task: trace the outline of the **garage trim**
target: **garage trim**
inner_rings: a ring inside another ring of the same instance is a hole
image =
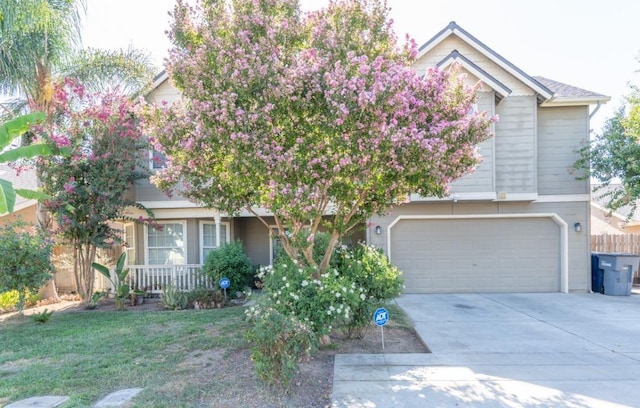
[[[480,214],[458,215],[399,215],[387,226],[387,255],[390,261],[392,260],[391,245],[391,229],[399,222],[403,220],[411,220],[464,219],[492,219],[525,218],[549,218],[560,226],[560,267],[561,271],[560,284],[560,289],[562,293],[568,293],[569,282],[568,281],[568,225],[558,214],[552,213],[517,213],[513,214]]]

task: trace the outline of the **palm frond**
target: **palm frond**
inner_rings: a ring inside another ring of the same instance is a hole
[[[89,48],[80,52],[65,69],[64,76],[75,78],[84,84],[90,91],[99,92],[107,92],[117,89],[121,92],[128,95],[134,95],[142,91],[151,85],[155,71],[148,53],[132,48],[116,50],[108,50]]]

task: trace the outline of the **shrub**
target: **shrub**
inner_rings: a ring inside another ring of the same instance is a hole
[[[54,268],[50,259],[52,251],[52,242],[43,235],[25,231],[26,225],[23,221],[0,227],[0,272],[0,292],[15,290],[19,293],[18,309],[22,310],[25,304],[27,290],[35,292],[51,278]]]
[[[265,267],[261,268],[258,275],[264,282],[263,298],[268,299],[272,307],[284,314],[294,316],[309,325],[312,330],[321,335],[327,334],[331,331],[333,323],[338,319],[349,319],[352,308],[357,302],[364,289],[360,288],[346,278],[340,275],[338,271],[333,268],[318,279],[314,279],[312,275],[315,270],[311,267],[301,267],[297,261],[286,258],[280,258],[273,267]]]
[[[11,290],[0,294],[0,310],[10,311],[15,309],[19,301],[20,295],[17,290]]]
[[[372,313],[379,307],[388,301],[400,295],[403,289],[403,281],[400,270],[391,264],[385,254],[378,248],[359,243],[353,250],[343,246],[336,249],[333,259],[333,264],[340,274],[358,286],[364,288],[364,292],[357,304],[353,306],[351,317],[342,321],[342,326],[348,336],[362,338],[366,329],[372,321]]]
[[[264,283],[265,295],[272,307],[284,314],[293,315],[310,325],[312,329],[320,335],[328,334],[336,325],[341,326],[349,337],[362,337],[371,320],[371,316],[375,308],[396,297],[402,292],[403,284],[400,271],[392,265],[382,251],[374,247],[361,244],[353,249],[343,246],[336,248],[332,257],[330,269],[317,280],[312,277],[315,270],[311,267],[305,267],[297,260],[280,257],[272,267],[262,267],[257,275]]]
[[[261,309],[251,308],[257,313],[253,315],[254,325],[247,333],[247,340],[251,342],[251,358],[254,363],[258,377],[269,385],[275,385],[287,389],[297,370],[297,364],[300,359],[309,356],[317,347],[317,336],[309,326],[293,316],[284,315],[274,308],[266,307]]]
[[[222,277],[227,277],[230,281],[230,287],[226,290],[229,295],[234,296],[236,292],[240,292],[253,283],[254,271],[251,261],[244,252],[243,244],[239,241],[228,243],[210,251],[203,266],[203,273],[212,279],[216,285]]]
[[[189,294],[178,290],[174,285],[168,285],[162,289],[162,302],[164,307],[168,309],[178,310],[187,308],[189,300]]]

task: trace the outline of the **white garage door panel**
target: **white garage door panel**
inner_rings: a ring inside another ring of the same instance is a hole
[[[391,261],[403,271],[407,293],[490,292],[554,292],[560,289],[560,227],[550,218],[497,218],[493,219],[458,219],[400,220],[391,228]]]

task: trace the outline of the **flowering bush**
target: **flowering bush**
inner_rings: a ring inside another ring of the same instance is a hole
[[[400,295],[404,286],[400,270],[391,264],[386,256],[379,248],[362,244],[351,250],[345,246],[338,247],[334,253],[333,262],[336,268],[344,277],[365,290],[358,303],[353,308],[351,318],[345,320],[341,326],[349,337],[355,337],[362,338],[371,320],[371,316],[375,309],[387,301]]]
[[[264,297],[269,301],[269,306],[285,314],[293,315],[310,326],[319,335],[327,334],[336,326],[342,327],[349,336],[362,336],[371,319],[371,314],[376,307],[400,294],[403,287],[401,272],[389,262],[388,258],[378,249],[372,246],[360,244],[353,250],[345,246],[338,247],[334,252],[330,270],[320,275],[320,279],[314,279],[315,267],[303,266],[302,262],[282,257],[272,266],[261,267],[257,275],[264,283]],[[249,315],[260,314],[259,305],[248,310]],[[318,240],[323,234],[318,234]]]
[[[321,335],[328,334],[336,320],[348,320],[351,316],[352,310],[365,296],[365,289],[357,285],[347,277],[341,275],[335,268],[321,275],[319,279],[313,279],[314,267],[302,267],[298,261],[282,257],[274,266],[261,267],[257,276],[264,282],[265,296],[268,300],[270,306],[284,314],[293,315],[310,326],[313,331]],[[260,306],[253,309],[249,309],[249,313],[254,313]]]

